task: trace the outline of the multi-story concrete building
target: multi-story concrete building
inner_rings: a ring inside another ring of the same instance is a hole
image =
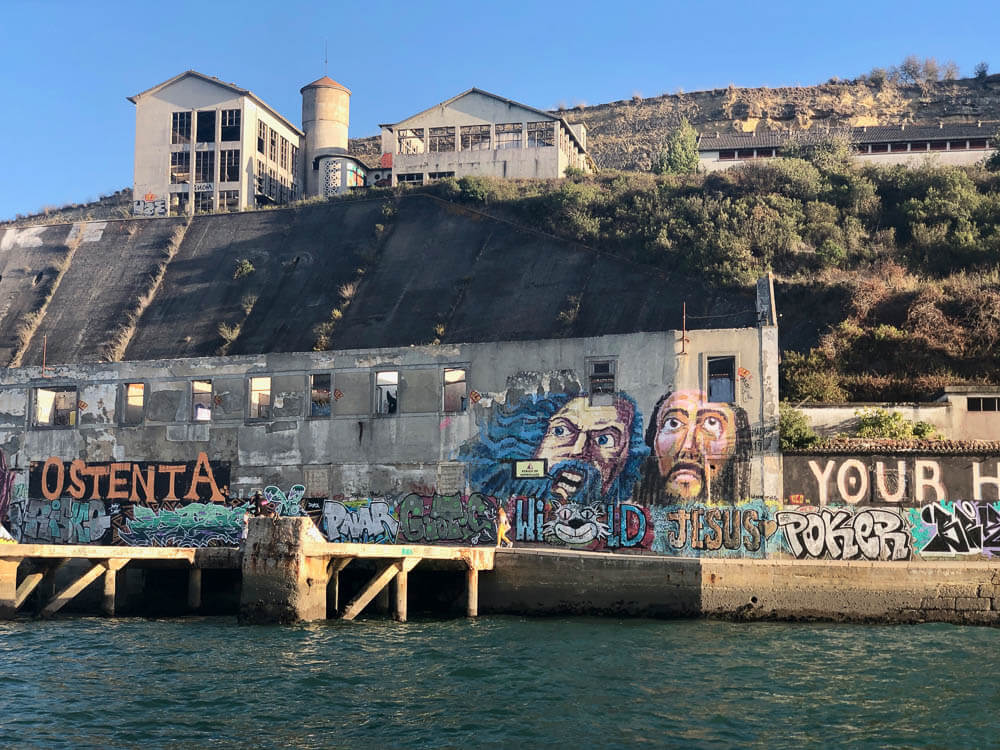
[[[851,143],[857,159],[864,163],[916,165],[930,158],[942,164],[967,165],[981,161],[996,150],[989,141],[997,129],[998,123],[975,122],[930,125],[869,126],[865,127],[816,129],[790,132],[765,131],[701,134],[698,144],[700,168],[704,171],[714,171],[742,164],[752,160],[780,156],[782,149],[791,144],[815,143],[833,137],[845,138]]]
[[[382,125],[382,167],[392,167],[392,184],[420,184],[440,178],[479,175],[510,178],[554,178],[563,176],[568,167],[592,172],[592,164],[586,149],[586,127],[582,124],[572,125],[559,116],[473,88],[397,123]]]
[[[134,213],[141,215],[179,215],[225,210],[233,211],[292,200],[302,196],[301,171],[299,153],[305,133],[248,90],[190,70],[128,99],[136,105]]]

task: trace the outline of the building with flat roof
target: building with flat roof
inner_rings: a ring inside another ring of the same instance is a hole
[[[382,167],[392,167],[392,184],[420,184],[440,178],[479,175],[509,178],[554,178],[564,176],[567,167],[592,172],[592,162],[586,150],[586,127],[582,124],[571,125],[561,117],[472,87],[461,94],[394,124],[382,124]]]
[[[846,138],[852,144],[856,157],[865,163],[914,165],[931,156],[942,164],[959,165],[974,164],[996,151],[990,140],[1000,123],[973,122],[930,125],[903,125],[813,129],[806,131],[762,131],[701,134],[698,144],[700,168],[705,171],[724,169],[753,160],[780,156],[782,149],[791,144],[815,143],[833,137]]]

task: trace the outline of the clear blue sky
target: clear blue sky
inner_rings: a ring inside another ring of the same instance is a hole
[[[324,42],[329,44],[329,75],[352,89],[351,137],[376,135],[379,123],[399,120],[474,86],[541,108],[610,102],[631,97],[720,87],[806,85],[894,64],[909,54],[956,60],[965,76],[983,59],[1000,73],[1000,5],[994,0],[939,2],[882,2],[775,0],[768,2],[660,2],[632,0],[609,2],[428,1],[228,2],[221,0],[130,2],[67,0],[4,0],[0,5],[0,93],[0,139],[6,178],[0,184],[0,218],[94,198],[133,183],[134,106],[125,99],[190,68],[249,89],[296,124],[301,124],[300,87],[323,75]]]

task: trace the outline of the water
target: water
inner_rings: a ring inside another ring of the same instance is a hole
[[[693,747],[985,747],[998,745],[996,711],[1000,704],[1000,688],[992,670],[1000,645],[1000,630],[946,625],[881,626],[592,619],[531,619],[492,617],[475,620],[395,622],[374,620],[279,627],[239,627],[229,618],[146,621],[89,619],[0,623],[0,748],[326,748],[602,746]]]

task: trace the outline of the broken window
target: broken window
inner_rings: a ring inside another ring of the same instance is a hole
[[[191,113],[187,111],[172,113],[171,138],[171,144],[186,144],[190,143],[191,129]]]
[[[213,110],[197,112],[197,142],[202,143],[215,143],[216,112]]]
[[[428,180],[432,182],[433,181],[446,178],[452,177],[456,176],[454,171],[447,171],[445,172],[434,172],[428,173]]]
[[[612,359],[599,359],[589,361],[589,386],[592,404],[605,403],[601,396],[609,396],[614,394],[616,386],[616,361]],[[607,399],[607,403],[611,403],[611,399]]]
[[[240,141],[240,135],[241,113],[239,109],[221,110],[221,141]]]
[[[46,427],[71,427],[76,425],[77,407],[77,388],[73,386],[55,386],[34,389],[34,425]]]
[[[213,193],[210,191],[195,192],[195,213],[211,213],[214,209]]]
[[[444,152],[455,151],[455,129],[452,125],[448,127],[433,127],[429,129],[429,152]]]
[[[271,129],[269,132],[269,158],[271,162],[277,162],[277,151],[278,135],[275,130]]]
[[[175,216],[180,216],[188,214],[189,196],[186,192],[184,193],[170,193],[170,215]]]
[[[444,412],[458,412],[465,411],[467,407],[466,369],[454,368],[445,368],[444,373]]]
[[[128,383],[123,386],[123,405],[122,424],[127,425],[138,425],[142,423],[144,410],[144,383]]]
[[[310,388],[311,398],[310,416],[317,417],[327,417],[331,415],[331,376],[328,372],[323,374],[315,374],[311,376]]]
[[[269,419],[271,415],[271,377],[251,377],[249,390],[250,394],[249,415],[250,419]]]
[[[522,140],[522,123],[499,123],[496,125],[497,141],[497,149],[502,149],[521,148]]]
[[[258,121],[258,128],[257,149],[260,154],[265,154],[265,145],[267,138],[267,133],[268,129],[266,124],[264,122]]]
[[[220,150],[220,169],[219,182],[231,182],[240,180],[240,149]]]
[[[708,402],[733,403],[735,399],[735,357],[729,356],[714,357],[710,356],[707,358],[708,380]]]
[[[214,171],[215,153],[212,151],[201,151],[196,152],[195,167],[195,183],[210,183],[214,182]]]
[[[545,121],[541,122],[527,122],[527,147],[546,147],[555,145],[555,123],[551,121]]]
[[[283,137],[280,138],[280,165],[283,170],[289,170],[288,159],[288,150],[289,142]]]
[[[385,415],[398,413],[398,385],[399,375],[398,371],[383,371],[376,373],[376,386],[375,390],[376,404],[376,413]]]
[[[192,412],[194,421],[209,421],[211,417],[213,399],[212,398],[212,380],[196,380],[192,382]]]
[[[461,150],[491,150],[490,124],[484,125],[461,126]]]
[[[170,182],[173,184],[185,184],[190,182],[190,152],[172,152],[170,163]]]
[[[239,211],[239,190],[219,191],[219,206],[220,210],[231,212]]]
[[[423,185],[423,173],[405,173],[397,175],[397,183],[401,185]]]
[[[398,133],[398,153],[405,154],[411,154],[424,153],[425,149],[425,143],[424,139],[425,131],[422,127],[418,129],[401,129]]]

